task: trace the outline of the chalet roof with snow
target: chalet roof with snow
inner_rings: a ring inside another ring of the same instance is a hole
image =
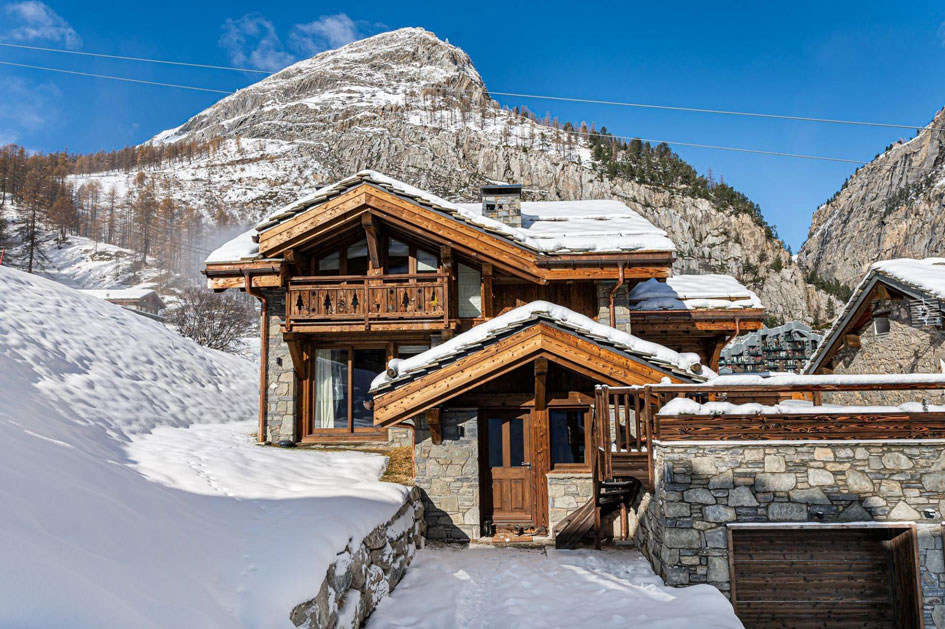
[[[857,326],[872,301],[871,297],[876,291],[879,285],[907,297],[924,303],[941,312],[945,312],[945,258],[933,258],[919,259],[901,258],[882,261],[873,264],[864,278],[856,288],[840,314],[804,368],[804,373],[814,373],[826,364],[827,358],[833,355],[844,335]]]
[[[732,310],[747,309],[762,309],[763,305],[758,295],[744,286],[730,275],[707,274],[705,275],[680,275],[669,278],[664,282],[652,279],[639,283],[629,293],[630,310],[691,310],[714,309]]]
[[[205,263],[219,264],[254,260],[260,258],[259,234],[323,204],[355,187],[365,184],[371,185],[428,208],[455,221],[463,223],[537,253],[546,254],[575,254],[649,252],[673,253],[676,247],[663,230],[653,225],[638,213],[620,201],[600,200],[542,202],[522,202],[522,227],[513,227],[482,215],[480,204],[450,202],[433,194],[371,170],[364,170],[317,191],[274,212],[250,230],[226,243],[211,253]]]

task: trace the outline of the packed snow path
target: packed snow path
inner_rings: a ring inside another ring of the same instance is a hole
[[[742,628],[730,604],[719,591],[707,584],[680,588],[669,588],[654,574],[646,560],[636,551],[566,551],[483,547],[457,548],[437,546],[420,551],[391,597],[382,601],[368,622],[367,629],[385,629],[405,627],[442,628],[512,628],[637,627],[668,629],[687,629]]]

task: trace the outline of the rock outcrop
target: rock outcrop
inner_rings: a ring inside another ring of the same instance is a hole
[[[862,278],[872,263],[878,260],[902,257],[922,258],[945,255],[945,108],[912,140],[894,144],[869,164],[859,169],[832,200],[820,207],[814,214],[808,238],[799,253],[799,263],[824,278],[853,286]]]

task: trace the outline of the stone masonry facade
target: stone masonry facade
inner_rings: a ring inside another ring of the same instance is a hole
[[[426,533],[428,539],[451,542],[464,542],[480,537],[480,513],[479,506],[480,486],[478,456],[478,415],[476,409],[445,409],[442,415],[442,442],[437,445],[432,442],[429,429],[424,420],[415,418],[416,430],[414,451],[416,475],[415,483],[420,490],[423,501],[427,526]]]
[[[285,322],[285,290],[272,291],[266,290],[265,294],[268,301],[269,324],[268,335],[267,394],[266,439],[274,444],[284,440],[292,441],[296,440],[295,429],[295,416],[297,384],[288,345],[283,338],[281,327]]]
[[[873,316],[889,318],[889,333],[878,334],[872,321],[859,332],[860,347],[844,347],[839,350],[833,360],[835,374],[900,373],[941,373],[941,360],[945,360],[945,329],[928,326],[913,326],[907,300],[897,299],[893,300],[878,300],[873,303]],[[873,404],[896,405],[917,399],[914,391],[884,391],[875,393],[863,392],[836,393],[823,396],[825,402],[848,404]],[[945,393],[927,396],[931,403],[945,404]]]
[[[567,516],[586,503],[593,495],[593,481],[591,473],[563,472],[550,472],[547,477],[549,512],[549,530],[553,535],[556,525]]]
[[[737,522],[914,522],[917,526],[922,592],[927,626],[945,627],[945,569],[941,524],[945,511],[945,443],[928,441],[878,442],[775,442],[760,445],[715,443],[659,444],[655,451],[656,488],[653,496],[641,502],[636,538],[638,545],[668,585],[709,583],[727,594],[730,588],[726,524]]]
[[[615,314],[615,328],[627,332],[631,332],[628,284],[624,283],[617,291],[614,296]],[[596,283],[598,311],[598,321],[608,325],[610,320],[609,299],[610,292],[616,284],[616,280],[600,281]]]

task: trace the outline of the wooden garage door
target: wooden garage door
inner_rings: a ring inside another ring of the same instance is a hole
[[[732,579],[732,598],[736,613],[748,629],[759,627],[828,627],[833,628],[856,627],[864,628],[883,627],[913,628],[922,626],[917,550],[914,527],[902,526],[851,527],[847,526],[759,527],[729,526],[729,542]]]

